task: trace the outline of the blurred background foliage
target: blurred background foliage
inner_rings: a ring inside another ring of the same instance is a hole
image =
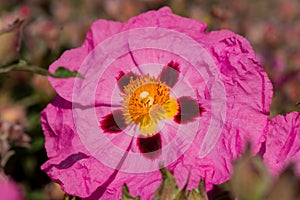
[[[100,18],[125,22],[131,17],[152,9],[157,9],[163,6],[170,6],[176,14],[204,21],[208,24],[208,31],[223,29],[229,29],[247,38],[251,43],[262,65],[267,72],[274,86],[274,94],[270,118],[278,114],[284,114],[295,110],[300,111],[299,101],[300,97],[300,2],[296,0],[270,0],[266,1],[256,0],[120,0],[62,0],[58,1],[42,0],[0,0],[0,34],[7,30],[8,25],[13,23],[18,19],[21,23],[18,29],[21,39],[15,48],[20,50],[18,57],[29,63],[47,69],[49,65],[61,55],[63,51],[80,46],[84,40],[86,34],[92,22]],[[0,149],[1,167],[6,175],[10,176],[21,185],[27,199],[64,199],[64,194],[56,184],[52,183],[40,167],[47,159],[44,147],[44,140],[39,119],[39,113],[47,104],[53,100],[55,93],[45,77],[31,73],[13,71],[15,72],[0,73]],[[6,55],[0,54],[0,60],[4,60]]]

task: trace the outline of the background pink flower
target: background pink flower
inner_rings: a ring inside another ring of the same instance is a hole
[[[299,141],[300,133],[300,112],[291,112],[285,116],[279,115],[270,120],[268,124],[268,129],[265,150],[263,157],[265,162],[273,174],[277,175],[291,162],[296,163],[296,173],[300,176],[300,167],[299,163],[300,159],[300,150],[299,152],[300,145]]]
[[[83,45],[79,48],[67,51],[49,67],[52,73],[61,65],[73,70],[78,70],[86,79],[49,79],[58,94],[57,98],[42,113],[42,123],[46,141],[46,147],[49,160],[41,167],[54,181],[58,182],[67,193],[90,199],[121,199],[121,186],[126,182],[132,195],[141,195],[143,199],[150,199],[161,180],[159,169],[161,163],[172,171],[181,188],[190,174],[188,189],[194,188],[198,185],[200,177],[204,177],[208,185],[221,183],[228,180],[232,169],[232,161],[239,156],[248,140],[253,143],[253,151],[257,153],[265,137],[263,130],[266,125],[272,93],[272,87],[266,74],[257,61],[250,45],[244,38],[229,31],[216,31],[206,34],[206,25],[202,22],[177,16],[171,13],[170,8],[163,8],[157,11],[151,11],[133,18],[124,24],[116,22],[100,20],[93,24]],[[156,123],[154,136],[146,131],[141,139],[138,125],[124,121],[122,111],[128,107],[121,94],[129,84],[140,77],[144,80],[145,74],[149,74],[159,84],[159,80],[165,83],[170,90],[169,98],[177,100],[178,114],[163,115]],[[156,152],[155,157],[150,157],[144,154]],[[191,110],[196,110],[195,116]]]
[[[3,174],[0,174],[0,189],[1,199],[10,200],[23,200],[24,198],[22,194],[21,190],[18,185],[14,182],[7,179],[8,178],[1,175]]]

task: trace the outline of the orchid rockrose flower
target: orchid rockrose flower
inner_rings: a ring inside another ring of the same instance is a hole
[[[23,193],[21,189],[17,183],[16,183],[5,176],[3,171],[1,169],[0,172],[0,189],[1,199],[10,200],[23,200],[25,199]]]
[[[258,152],[265,139],[265,130],[272,94],[272,86],[265,72],[258,62],[248,40],[227,30],[206,33],[206,24],[200,21],[174,15],[169,8],[165,7],[157,11],[146,12],[123,23],[101,20],[95,22],[88,33],[85,41],[81,47],[67,51],[51,65],[49,70],[53,72],[61,66],[78,71],[85,78],[49,79],[52,85],[58,94],[56,98],[41,114],[41,120],[46,140],[45,145],[49,159],[42,167],[52,180],[60,184],[63,190],[69,194],[89,199],[120,199],[122,185],[126,183],[132,195],[139,196],[143,199],[151,199],[162,180],[159,168],[165,167],[172,172],[181,188],[188,181],[187,189],[196,188],[201,178],[205,178],[208,190],[214,184],[218,184],[228,180],[232,169],[232,161],[242,153],[247,141],[251,141],[254,153]]]
[[[287,116],[279,115],[270,120],[268,124],[267,137],[266,141],[264,145],[263,157],[264,161],[272,173],[276,176],[280,174],[291,162],[295,164],[296,175],[300,176],[300,163],[299,165],[300,157],[300,152],[299,150],[300,146],[299,142],[300,134],[300,112],[291,112],[285,115]]]

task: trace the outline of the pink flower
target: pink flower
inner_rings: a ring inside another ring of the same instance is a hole
[[[10,200],[23,200],[24,198],[20,189],[15,182],[8,180],[7,177],[2,177],[4,176],[0,174],[0,189],[1,199]]]
[[[266,142],[265,147],[265,151],[263,157],[265,162],[273,174],[278,175],[290,162],[294,162],[296,165],[296,173],[300,176],[300,167],[299,163],[300,159],[300,113],[296,112],[291,112],[285,116],[279,115],[269,121],[268,126],[268,130]]]
[[[208,186],[228,181],[232,167],[232,161],[240,155],[247,140],[252,140],[255,153],[257,152],[265,138],[263,130],[266,125],[272,93],[272,86],[266,74],[256,59],[250,44],[242,37],[227,30],[205,33],[206,25],[202,22],[177,16],[171,13],[170,8],[163,8],[157,11],[151,11],[131,19],[124,24],[116,22],[100,20],[93,24],[83,45],[79,48],[67,51],[49,67],[52,73],[60,66],[64,66],[72,70],[78,70],[85,78],[49,79],[58,94],[57,98],[43,111],[41,119],[46,140],[46,147],[49,159],[41,168],[55,181],[58,182],[67,193],[90,199],[121,199],[121,186],[126,183],[132,195],[141,195],[142,199],[150,199],[161,182],[161,176],[158,169],[163,165],[172,171],[180,187],[184,185],[190,173],[188,189],[196,188],[201,177],[205,178]]]

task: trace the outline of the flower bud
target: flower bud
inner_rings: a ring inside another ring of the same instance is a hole
[[[270,186],[271,182],[271,177],[266,167],[263,163],[261,158],[257,156],[251,156],[250,147],[248,147],[246,151],[241,158],[236,161],[233,172],[231,182],[231,186],[233,194],[240,200],[260,200],[267,192]]]
[[[154,195],[153,200],[161,200],[170,199],[174,199],[177,194],[179,191],[178,186],[174,177],[171,173],[171,172],[166,169],[166,168],[162,168],[160,169],[162,176],[162,182],[158,189],[156,191]]]
[[[269,200],[283,200],[281,199],[288,200],[296,200],[300,199],[299,192],[299,180],[295,174],[293,165],[290,165],[284,170],[283,171],[275,182],[268,195],[266,199]]]
[[[20,42],[20,38],[22,26],[24,21],[16,20],[12,25],[4,29],[0,30],[0,67],[3,66],[7,65],[18,59]]]

